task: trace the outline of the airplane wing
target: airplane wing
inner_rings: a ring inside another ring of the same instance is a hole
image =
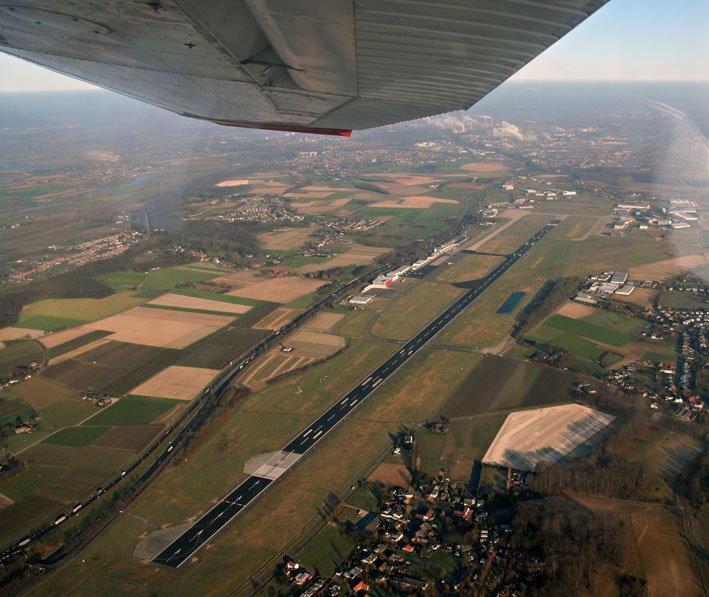
[[[347,135],[351,130],[375,127],[470,107],[603,5],[604,0],[99,0],[23,0],[0,5],[0,50],[57,71],[186,116],[234,126]]]

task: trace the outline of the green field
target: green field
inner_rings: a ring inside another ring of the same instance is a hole
[[[106,408],[90,420],[91,427],[103,425],[144,425],[152,422],[177,405],[183,403],[180,401],[161,398],[138,396],[127,396]]]
[[[570,392],[578,376],[568,372],[500,357],[485,356],[477,366],[456,388],[451,397],[441,409],[441,413],[450,419],[527,407],[567,402],[571,400]]]
[[[95,321],[115,314],[140,304],[145,301],[129,292],[119,292],[110,296],[100,299],[50,299],[30,304],[23,308],[20,320],[19,327],[23,327],[51,331],[63,328],[74,327],[83,323]]]
[[[91,426],[89,427],[71,427],[57,432],[48,437],[44,441],[45,443],[76,447],[81,447],[89,445],[95,440],[108,431],[110,428],[106,426]]]
[[[636,319],[626,318],[613,313],[601,313],[578,319],[574,319],[560,315],[554,315],[545,322],[545,326],[575,335],[615,346],[625,346],[632,340],[631,333],[640,331],[642,327],[642,322]]]
[[[664,307],[684,309],[706,309],[709,305],[695,294],[690,292],[672,291],[666,291],[661,294],[659,302],[660,306]]]
[[[0,391],[0,425],[14,424],[18,416],[22,420],[27,419],[33,415],[36,415],[36,412],[30,405],[14,392],[8,389]]]
[[[297,559],[309,570],[313,570],[318,574],[328,577],[334,574],[336,570],[355,546],[353,538],[331,525],[325,525],[297,555]]]
[[[21,341],[12,344],[4,348],[0,348],[0,377],[11,374],[16,366],[28,366],[32,362],[36,362],[40,364],[44,361],[44,352],[39,344],[34,341]]]
[[[446,468],[451,479],[469,482],[472,472],[473,466],[476,460],[481,460],[505,419],[507,415],[500,413],[464,418],[450,421],[447,434],[436,433],[423,429],[417,432],[416,441],[416,454],[419,468],[431,476],[436,476],[441,468]]]
[[[53,332],[82,325],[88,321],[82,320],[66,318],[38,315],[24,318],[20,322],[16,324],[16,327],[41,330],[48,332]]]
[[[186,268],[174,267],[172,268],[164,268],[149,272],[140,286],[141,290],[158,290],[167,291],[172,289],[181,284],[197,283],[224,275],[218,271],[208,271],[191,268]]]

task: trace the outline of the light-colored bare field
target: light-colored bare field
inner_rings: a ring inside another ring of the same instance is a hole
[[[506,210],[502,216],[507,220],[503,223],[501,223],[494,227],[490,232],[474,242],[466,248],[470,250],[477,250],[490,240],[520,219],[527,215],[530,212],[521,210]]]
[[[336,335],[306,330],[299,330],[287,337],[286,344],[294,348],[298,356],[302,355],[319,357],[330,356],[345,347],[345,341],[343,337]]]
[[[693,571],[686,542],[682,537],[676,518],[665,506],[641,503],[636,501],[597,497],[573,496],[573,499],[585,507],[595,511],[611,512],[631,519],[632,529],[647,582],[646,591],[647,597],[664,597],[668,595],[679,595],[690,597],[704,595]]]
[[[250,310],[252,306],[195,297],[179,295],[179,294],[168,293],[150,301],[147,303],[162,306],[221,312],[227,313],[242,314]]]
[[[489,176],[496,175],[503,175],[509,173],[511,170],[511,166],[504,162],[473,162],[466,164],[460,166],[461,170],[474,173],[477,175]]]
[[[258,235],[259,242],[264,250],[291,250],[302,246],[318,228],[314,226],[299,228],[290,228],[283,230],[265,233]]]
[[[458,204],[458,200],[438,198],[427,196],[407,196],[399,199],[380,201],[372,204],[372,207],[419,209],[426,209],[437,203],[452,204]]]
[[[99,339],[57,356],[50,359],[49,364],[54,365],[75,357],[79,356],[84,353],[99,347],[111,341],[111,336]]]
[[[41,343],[48,348],[52,348],[75,339],[90,332],[96,328],[89,328],[83,325],[54,333],[49,334],[41,338]]]
[[[705,255],[688,255],[686,256],[664,260],[649,264],[634,267],[629,270],[630,278],[634,280],[661,280],[686,271],[705,265],[707,262]]]
[[[568,301],[556,312],[559,314],[574,319],[580,319],[587,316],[592,315],[598,312],[598,310],[591,306],[585,305],[572,301]]]
[[[377,481],[389,486],[409,487],[412,481],[410,472],[403,464],[387,463],[380,463],[367,479],[370,481]]]
[[[256,280],[261,278],[255,273],[248,270],[241,270],[236,272],[215,278],[214,278],[209,282],[235,287],[242,287],[253,283]]]
[[[278,330],[289,322],[301,312],[301,309],[278,308],[269,314],[257,323],[253,325],[254,328],[263,329]]]
[[[195,313],[147,308],[143,307],[137,307],[93,323],[85,324],[87,328],[115,332],[107,338],[125,342],[160,347],[183,348],[223,327],[233,321],[232,317],[227,316]]]
[[[4,341],[28,338],[39,338],[44,336],[44,331],[26,328],[6,327],[4,328],[0,328],[0,343]]]
[[[363,265],[371,263],[374,258],[390,250],[385,248],[376,247],[354,246],[353,248],[344,253],[336,255],[325,262],[308,264],[297,269],[297,271],[304,273],[317,271],[350,265]]]
[[[228,292],[229,295],[280,303],[288,303],[313,292],[326,283],[323,281],[305,278],[297,276],[285,276],[259,282]]]
[[[16,502],[4,494],[0,493],[0,510],[9,506],[15,503]]]
[[[483,462],[500,466],[507,466],[520,470],[532,471],[540,464],[551,465],[582,445],[588,445],[589,450],[593,438],[615,418],[611,415],[576,404],[527,410],[511,413],[506,419],[483,458]]]
[[[325,332],[332,328],[344,318],[346,314],[326,312],[317,315],[306,322],[302,327],[302,329],[320,332]]]
[[[177,366],[169,366],[151,378],[132,389],[130,393],[136,395],[166,398],[181,400],[190,400],[197,394],[218,374],[220,370]]]
[[[215,187],[223,188],[228,187],[244,186],[249,184],[249,179],[233,179],[231,180],[226,180],[216,184]]]

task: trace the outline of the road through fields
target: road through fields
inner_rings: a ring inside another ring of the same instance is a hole
[[[154,558],[155,562],[177,568],[213,537],[231,520],[252,502],[300,458],[402,366],[522,257],[557,224],[556,220],[542,228],[520,247],[458,299],[370,374],[366,379],[353,388],[259,468],[200,518],[195,523]]]

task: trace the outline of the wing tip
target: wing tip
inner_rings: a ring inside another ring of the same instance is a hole
[[[351,137],[352,133],[352,129],[325,128],[283,124],[279,123],[258,123],[243,121],[210,118],[188,113],[183,113],[184,116],[201,120],[205,120],[219,125],[253,129],[267,130],[283,132],[289,132],[347,137]]]

